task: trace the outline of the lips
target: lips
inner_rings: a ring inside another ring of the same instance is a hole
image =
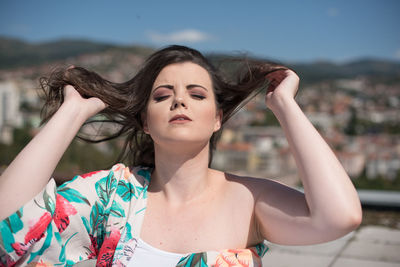
[[[183,114],[179,114],[174,116],[168,121],[171,123],[181,123],[185,122],[192,121],[189,117]]]

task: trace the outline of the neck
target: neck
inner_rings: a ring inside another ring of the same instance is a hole
[[[197,199],[210,185],[208,164],[209,156],[209,143],[199,146],[190,150],[186,148],[181,150],[177,147],[171,148],[165,148],[155,145],[155,168],[152,177],[149,189],[150,192],[159,193],[171,204],[179,204],[188,203]]]

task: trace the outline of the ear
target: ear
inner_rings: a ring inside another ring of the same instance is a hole
[[[215,132],[221,129],[223,114],[223,113],[222,109],[218,109],[216,113],[214,128],[214,132]]]

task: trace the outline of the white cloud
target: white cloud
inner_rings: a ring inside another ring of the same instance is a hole
[[[339,12],[339,10],[337,8],[333,7],[332,7],[328,9],[327,12],[328,16],[330,17],[334,17],[338,16]]]
[[[212,39],[212,36],[208,34],[192,29],[188,29],[180,31],[164,34],[156,32],[148,32],[148,34],[147,34],[151,41],[158,43],[174,43],[187,42],[194,43],[206,41]]]

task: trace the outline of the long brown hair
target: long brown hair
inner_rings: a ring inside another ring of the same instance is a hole
[[[216,99],[217,108],[223,111],[222,125],[254,96],[267,87],[269,81],[267,75],[278,70],[287,69],[280,65],[272,63],[245,60],[243,69],[239,70],[234,81],[229,80],[217,69],[198,51],[184,46],[173,45],[160,50],[151,55],[144,63],[142,67],[132,79],[122,83],[116,83],[106,80],[96,73],[81,67],[76,67],[56,70],[48,77],[42,77],[40,81],[45,97],[45,103],[42,110],[42,123],[46,122],[53,115],[63,102],[63,89],[65,85],[72,85],[84,98],[97,97],[107,104],[107,108],[101,111],[102,119],[92,121],[86,123],[100,122],[110,122],[118,125],[117,131],[99,139],[95,139],[78,134],[78,137],[89,142],[100,142],[113,139],[121,136],[125,136],[125,142],[118,161],[129,157],[131,165],[154,166],[154,144],[150,136],[144,133],[142,117],[146,109],[153,83],[162,69],[166,66],[174,63],[191,62],[199,65],[208,71],[211,78]],[[217,141],[222,131],[222,128],[213,134],[210,140],[210,164],[212,159],[212,153],[216,146]]]

